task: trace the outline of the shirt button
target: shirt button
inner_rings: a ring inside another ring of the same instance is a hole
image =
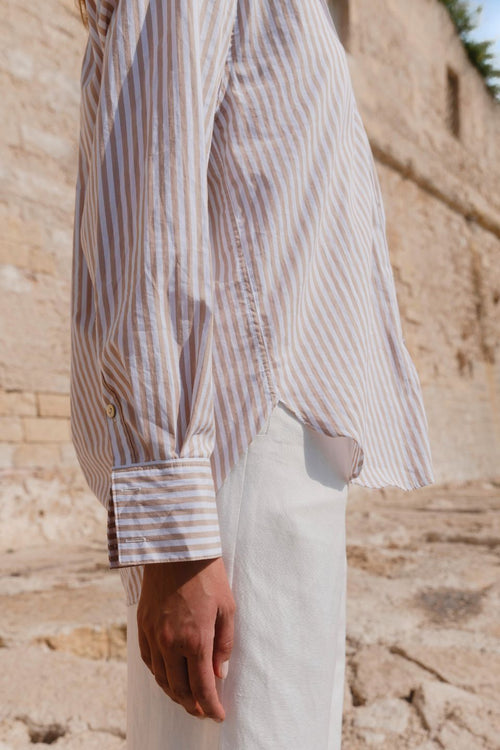
[[[108,417],[113,418],[116,416],[116,408],[114,404],[110,403],[106,405],[106,412]]]

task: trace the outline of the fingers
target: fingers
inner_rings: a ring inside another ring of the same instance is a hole
[[[203,716],[203,712],[193,696],[189,680],[188,670],[186,658],[181,654],[173,652],[169,652],[163,656],[165,665],[167,679],[172,696],[178,702],[191,714],[197,716]]]
[[[223,707],[219,699],[216,687],[212,661],[212,653],[207,649],[200,655],[194,655],[188,656],[187,660],[189,680],[193,696],[198,702],[205,714],[217,721],[223,721],[225,714]]]
[[[157,683],[173,701],[183,706],[187,712],[195,716],[223,721],[226,716],[216,689],[216,675],[222,677],[222,663],[227,662],[232,648],[234,604],[222,559],[218,558],[212,561],[186,561],[145,566],[137,614],[140,647],[142,659],[153,674]]]
[[[152,668],[151,670],[157,683],[165,692],[169,691],[169,681],[167,676],[164,662],[163,658],[161,654],[158,650],[153,648],[152,653]]]
[[[219,608],[215,625],[215,630],[213,654],[213,667],[216,674],[219,678],[224,679],[227,672],[227,664],[225,664],[229,659],[232,651],[234,639],[234,620],[235,606],[234,601],[223,609]]]
[[[189,677],[186,659],[182,654],[171,649],[164,654],[153,638],[151,646],[142,628],[138,632],[138,638],[141,658],[152,674],[160,688],[175,702],[183,706],[187,712],[198,718],[206,717],[202,708],[193,696],[189,682]]]
[[[138,640],[141,657],[146,666],[152,674],[158,684],[170,698],[174,700],[169,687],[165,666],[160,652],[156,648],[151,649],[147,638],[141,627],[138,631]],[[153,659],[153,654],[155,655]]]
[[[149,667],[154,677],[156,682],[169,698],[183,706],[192,715],[199,718],[203,718],[203,712],[192,696],[188,681],[186,660],[180,655],[178,662],[170,666],[166,664],[161,652],[154,648],[149,652],[151,656],[151,666]]]

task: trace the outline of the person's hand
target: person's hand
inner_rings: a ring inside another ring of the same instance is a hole
[[[222,557],[213,559],[145,564],[142,588],[137,610],[138,635],[141,657],[154,676],[158,684],[170,698],[184,707],[188,713],[198,717],[223,721],[225,713],[216,690],[215,676],[223,678],[222,664],[229,658],[233,646],[235,603],[228,581]]]

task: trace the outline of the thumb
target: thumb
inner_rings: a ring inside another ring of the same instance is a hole
[[[233,614],[227,611],[219,610],[216,619],[215,626],[213,656],[213,665],[216,676],[223,680],[226,676],[227,672],[227,664],[223,664],[229,659],[232,651],[234,635],[234,618]]]

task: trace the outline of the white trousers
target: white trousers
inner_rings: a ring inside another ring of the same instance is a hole
[[[217,689],[226,714],[224,723],[193,717],[163,692],[141,659],[138,646],[136,614],[137,605],[128,606],[128,679],[127,750],[340,750],[341,740],[345,663],[346,608],[346,563],[345,518],[352,440],[342,437],[328,437],[299,422],[280,401],[262,430],[226,478],[217,495],[224,563],[236,605],[234,643],[225,680],[216,679]]]

